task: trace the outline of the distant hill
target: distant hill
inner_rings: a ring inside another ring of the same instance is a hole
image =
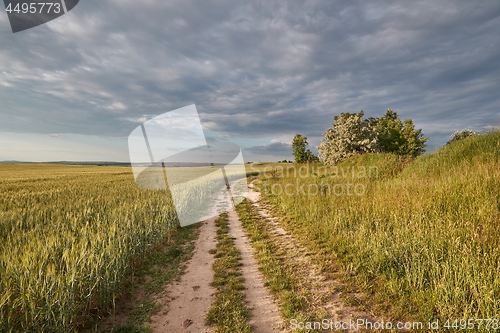
[[[62,161],[40,162],[32,162],[20,161],[11,160],[7,161],[0,161],[0,164],[47,164],[70,165],[88,165],[93,166],[91,165],[98,166],[128,166],[132,165],[128,162],[121,162],[99,161]]]

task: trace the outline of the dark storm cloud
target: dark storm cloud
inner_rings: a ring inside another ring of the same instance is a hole
[[[84,0],[68,14],[46,25],[16,34],[1,32],[0,61],[0,131],[43,133],[67,133],[126,137],[145,115],[152,116],[195,103],[205,128],[229,137],[253,138],[291,136],[298,132],[317,139],[330,126],[335,114],[365,110],[366,116],[379,116],[388,108],[398,109],[402,118],[412,118],[430,139],[430,147],[441,146],[455,130],[468,127],[478,130],[488,125],[500,125],[500,38],[500,2],[440,1],[397,2],[393,1],[366,2],[356,1],[196,1],[140,2],[128,0],[100,1]],[[286,147],[273,144],[250,149],[263,154]],[[6,17],[1,17],[0,26],[7,31]]]
[[[290,144],[279,142],[275,142],[270,144],[251,147],[245,149],[245,150],[258,155],[269,155],[276,156],[287,155],[291,155],[292,149],[292,145]]]

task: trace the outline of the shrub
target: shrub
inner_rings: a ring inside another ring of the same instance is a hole
[[[368,121],[363,119],[364,112],[361,110],[358,114],[354,113],[343,113],[339,116],[334,117],[333,127],[326,130],[324,134],[324,138],[318,149],[321,158],[326,164],[333,165],[351,156],[362,153],[373,152],[379,151],[376,132]]]
[[[473,136],[478,135],[477,133],[469,129],[463,129],[465,130],[457,131],[451,135],[450,140],[446,143],[449,144],[453,142],[465,139],[465,138]]]

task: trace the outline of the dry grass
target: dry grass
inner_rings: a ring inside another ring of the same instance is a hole
[[[356,157],[342,163],[335,168],[322,168],[318,165],[309,165],[306,172],[299,173],[294,167],[276,168],[263,176],[259,186],[268,201],[272,203],[277,214],[286,217],[283,227],[311,251],[322,255],[324,270],[340,270],[346,279],[373,297],[372,301],[377,311],[391,318],[421,320],[475,318],[500,318],[500,230],[497,225],[500,220],[500,132],[495,132],[453,143],[435,152],[412,161],[403,160],[393,155],[375,154]],[[345,192],[349,183],[362,185],[363,195]],[[343,186],[344,192],[334,191],[336,185]],[[289,194],[277,191],[288,186]],[[366,171],[370,167],[376,167],[370,176]]]

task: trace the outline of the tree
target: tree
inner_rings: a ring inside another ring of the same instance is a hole
[[[378,151],[377,134],[368,120],[363,120],[364,111],[360,111],[358,114],[354,113],[343,113],[339,116],[334,116],[334,120],[333,127],[327,129],[324,133],[324,138],[318,149],[321,159],[327,164],[334,165],[343,160],[354,155],[359,154]]]
[[[371,118],[368,120],[377,133],[377,139],[381,152],[389,152],[405,156],[414,157],[421,155],[425,152],[426,142],[429,138],[424,138],[421,129],[415,129],[412,119],[407,119],[402,122],[397,112],[390,109],[388,109],[385,115],[377,118]]]
[[[308,162],[319,162],[319,158],[315,155],[314,155],[308,148],[305,155],[305,160]]]
[[[401,130],[402,124],[398,114],[391,109],[388,109],[385,115],[377,118],[369,118],[370,123],[377,133],[377,139],[381,150],[387,152],[396,152],[399,148],[403,141],[402,136]]]
[[[424,137],[421,129],[415,129],[412,119],[407,119],[403,121],[402,135],[403,141],[399,149],[398,154],[400,155],[412,157],[414,158],[421,155],[425,152],[426,142],[429,138]]]
[[[461,131],[457,131],[451,135],[450,140],[446,143],[449,144],[453,142],[465,139],[465,138],[473,136],[478,135],[477,133],[469,129],[465,129]]]
[[[319,161],[318,157],[317,157],[308,149],[306,150],[307,145],[308,147],[307,137],[300,134],[296,134],[292,142],[293,153],[296,163],[313,162]]]
[[[301,163],[305,161],[305,157],[306,147],[308,145],[307,141],[307,137],[305,137],[297,133],[294,137],[292,142],[292,146],[294,158],[296,163]]]

